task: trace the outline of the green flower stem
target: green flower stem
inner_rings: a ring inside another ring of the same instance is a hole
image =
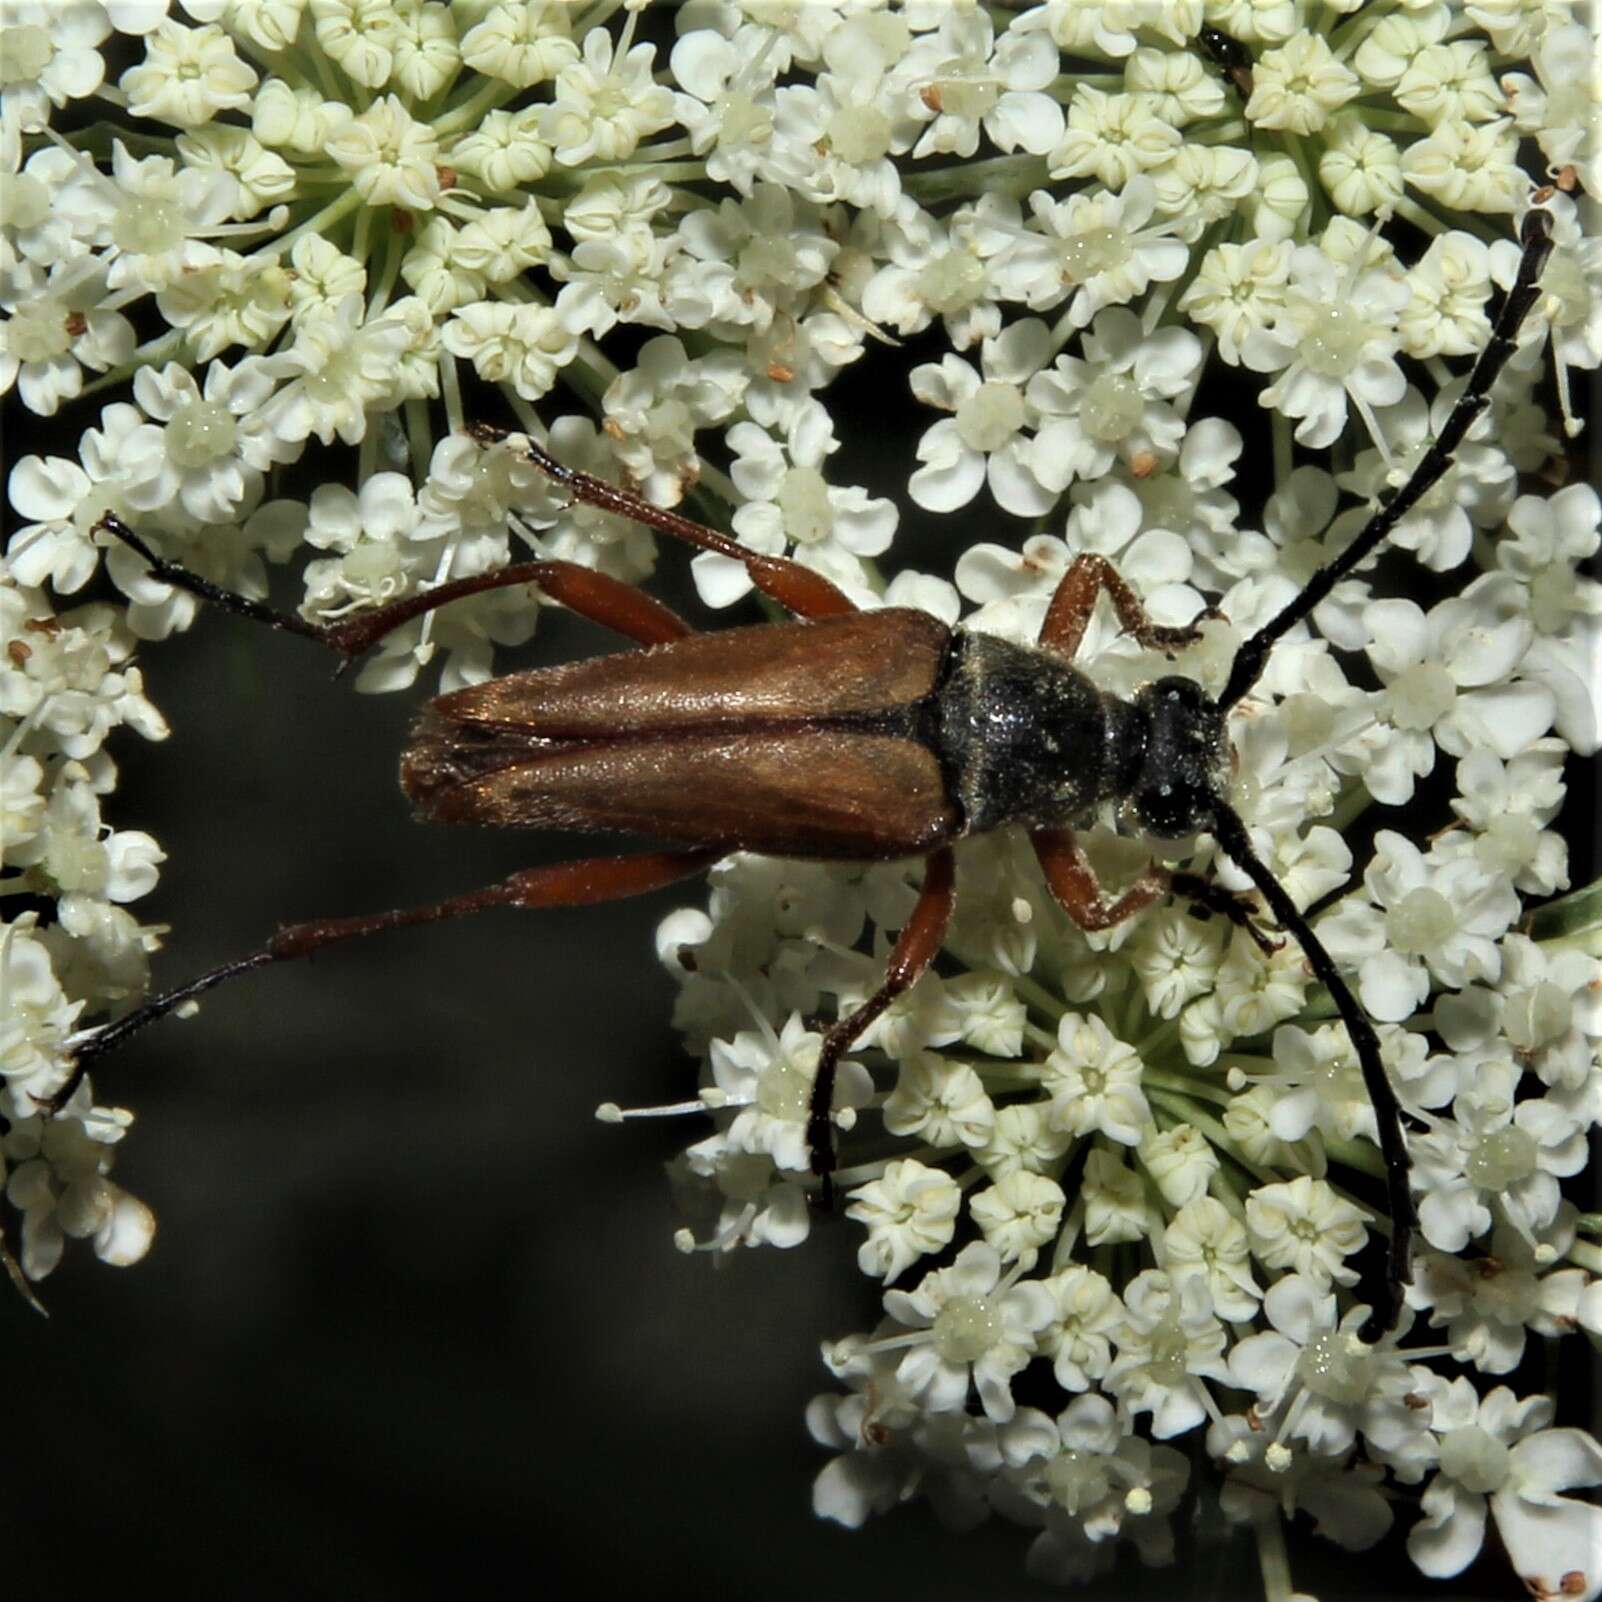
[[[484,78],[479,87],[473,90],[462,100],[439,116],[432,125],[432,132],[443,142],[468,129],[478,126],[488,112],[499,108],[520,92],[512,86],[494,78]]]
[[[1277,491],[1283,489],[1290,479],[1295,465],[1294,461],[1291,420],[1284,412],[1274,410],[1270,419],[1274,486]]]
[[[1534,910],[1529,917],[1528,934],[1544,947],[1555,949],[1577,949],[1602,958],[1602,879],[1571,892]]]
[[[1566,1255],[1568,1260],[1594,1274],[1602,1274],[1602,1248],[1592,1242],[1576,1240],[1570,1247]]]
[[[1212,124],[1202,128],[1188,127],[1185,131],[1186,143],[1210,146],[1223,145],[1245,145],[1249,143],[1253,128],[1241,117],[1228,122]]]
[[[909,173],[903,180],[903,190],[925,206],[931,208],[949,201],[973,199],[982,194],[1001,193],[1020,199],[1049,182],[1045,158],[1031,155],[1016,155],[955,164],[930,171]]]
[[[1329,827],[1342,834],[1373,804],[1372,798],[1364,787],[1358,783],[1345,790],[1338,800],[1332,812],[1322,821]]]
[[[1356,112],[1360,117],[1364,127],[1394,133],[1406,134],[1416,138],[1426,136],[1431,132],[1430,125],[1414,114],[1404,110],[1390,109],[1365,101],[1359,101],[1346,108]],[[1395,208],[1400,212],[1405,202],[1399,202]]]
[[[1025,974],[1010,977],[1011,986],[1030,1008],[1049,1017],[1058,1023],[1068,1010],[1060,998]],[[1056,1043],[1054,1033],[1050,1038],[1053,1049]]]
[[[1328,205],[1322,183],[1317,172],[1317,165],[1311,155],[1303,138],[1295,133],[1284,130],[1282,140],[1284,149],[1291,157],[1301,174],[1310,198],[1310,210],[1315,218],[1328,213]]]
[[[1270,1167],[1250,1161],[1241,1151],[1237,1143],[1220,1121],[1187,1097],[1153,1087],[1148,1098],[1160,1104],[1204,1135],[1211,1144],[1262,1184],[1275,1183],[1278,1177]]]
[[[706,181],[705,163],[699,160],[662,163],[643,161],[588,164],[579,169],[553,169],[540,180],[545,187],[559,186],[565,195],[574,194],[600,176],[628,177],[643,172],[667,185]]]
[[[1325,1136],[1324,1143],[1327,1154],[1343,1166],[1351,1168],[1377,1178],[1384,1177],[1386,1171],[1383,1157],[1378,1148],[1365,1141]]]
[[[410,397],[404,403],[405,430],[414,480],[421,484],[427,481],[433,443],[427,402],[420,397]]]
[[[1083,84],[1112,93],[1121,93],[1126,85],[1123,74],[1103,71],[1092,71],[1083,73],[1065,73],[1058,76],[1045,90],[1052,98],[1065,103],[1070,102],[1077,87]]]
[[[1480,214],[1472,211],[1452,211],[1450,218],[1441,221],[1440,228],[1444,231],[1455,228],[1464,230],[1474,234],[1484,242],[1492,243],[1508,237],[1510,230],[1506,224],[1499,225],[1488,221]]]
[[[1264,1602],[1292,1602],[1294,1591],[1282,1519],[1276,1507],[1253,1521],[1252,1527],[1257,1543]]]
[[[73,132],[67,141],[73,148],[109,166],[114,142],[122,144],[132,156],[157,156],[176,161],[175,146],[172,138],[152,135],[130,127],[122,127],[106,122],[98,122]],[[30,155],[46,142],[42,135],[25,136],[24,144],[25,154]]]
[[[124,384],[140,369],[180,358],[184,350],[185,342],[183,330],[174,328],[167,333],[138,347],[129,359],[83,385],[79,397],[86,397],[107,389]]]
[[[343,188],[330,202],[295,226],[252,253],[253,259],[259,256],[275,260],[287,254],[299,238],[306,234],[328,235],[337,223],[353,212],[364,207],[364,202],[354,188]]]
[[[1227,1107],[1234,1097],[1224,1086],[1210,1084],[1188,1076],[1167,1073],[1143,1066],[1141,1081],[1143,1087],[1160,1089],[1182,1097],[1195,1097]]]

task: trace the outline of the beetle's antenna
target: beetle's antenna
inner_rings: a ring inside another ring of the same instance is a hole
[[[1488,402],[1490,391],[1515,350],[1518,332],[1539,295],[1539,281],[1552,248],[1552,221],[1549,213],[1537,207],[1526,213],[1521,230],[1522,254],[1514,283],[1504,299],[1489,340],[1472,369],[1464,391],[1435,440],[1404,485],[1373,516],[1345,551],[1315,573],[1295,599],[1243,644],[1236,655],[1218,705],[1224,711],[1240,700],[1258,679],[1271,649],[1286,632],[1324,601],[1336,584],[1373,552],[1448,469],[1459,445]]]
[[[1410,1167],[1399,1103],[1383,1064],[1377,1033],[1328,952],[1278,880],[1253,849],[1244,822],[1220,799],[1215,805],[1213,834],[1227,855],[1248,874],[1281,925],[1295,936],[1316,976],[1330,992],[1356,1050],[1369,1100],[1375,1112],[1378,1139],[1385,1164],[1392,1231],[1386,1266],[1384,1295],[1371,1298],[1372,1312],[1359,1334],[1372,1344],[1397,1325],[1411,1273],[1412,1244],[1418,1221],[1409,1183]]]

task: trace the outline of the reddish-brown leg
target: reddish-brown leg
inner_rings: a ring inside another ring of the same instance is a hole
[[[1152,903],[1170,889],[1172,875],[1152,864],[1116,901],[1109,901],[1071,828],[1040,828],[1031,831],[1030,838],[1053,896],[1083,930],[1096,931],[1108,929]]]
[[[880,988],[834,1025],[824,1035],[810,1101],[807,1138],[813,1171],[821,1178],[821,1204],[832,1204],[833,1136],[833,1100],[838,1063],[852,1044],[893,1001],[913,985],[940,950],[954,905],[954,862],[950,849],[944,847],[928,856],[924,882],[913,912],[899,933]]]
[[[387,930],[455,919],[500,906],[524,909],[586,905],[643,894],[705,870],[727,853],[719,848],[700,848],[616,857],[591,858],[525,870],[497,884],[440,901],[368,915],[308,921],[284,927],[254,954],[211,970],[187,984],[155,998],[89,1036],[77,1050],[72,1077],[52,1101],[57,1110],[72,1097],[92,1061],[185,1002],[241,974],[276,963],[306,957],[328,947]]]
[[[414,618],[463,597],[505,587],[536,584],[550,600],[646,646],[683,638],[695,630],[667,606],[634,586],[571,562],[553,559],[516,564],[448,582],[334,624],[318,625],[227,589],[155,553],[145,540],[111,513],[95,525],[130,546],[146,559],[157,578],[232,612],[323,644],[350,661],[360,656],[391,631]]]
[[[596,476],[561,463],[529,436],[523,453],[551,479],[567,488],[576,500],[607,510],[707,551],[742,562],[757,588],[800,618],[813,619],[842,615],[858,610],[848,597],[828,579],[790,560],[753,553],[728,536],[647,501],[633,493]],[[510,438],[508,431],[477,423],[467,430],[482,444],[491,445]]]
[[[1137,595],[1105,558],[1090,552],[1076,556],[1056,589],[1036,642],[1044,649],[1070,658],[1076,655],[1099,593],[1105,589],[1124,629],[1147,648],[1173,650],[1194,642],[1199,636],[1199,627],[1154,625]]]
[[[1109,900],[1070,828],[1032,830],[1030,838],[1053,896],[1081,928],[1090,931],[1107,930],[1171,891],[1227,918],[1232,924],[1245,930],[1266,955],[1277,951],[1284,942],[1267,937],[1253,918],[1249,907],[1231,891],[1196,875],[1164,869],[1152,864],[1117,900]]]

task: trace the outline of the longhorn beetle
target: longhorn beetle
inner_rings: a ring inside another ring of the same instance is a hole
[[[728,537],[557,460],[530,439],[527,457],[578,500],[743,563],[756,587],[796,619],[698,635],[669,608],[628,584],[567,562],[542,559],[455,581],[337,624],[315,625],[225,590],[161,557],[113,515],[98,526],[142,554],[158,578],[246,616],[316,640],[352,660],[401,623],[467,594],[534,583],[551,599],[626,636],[645,649],[509,675],[434,698],[423,711],[401,760],[401,785],[424,820],[641,832],[675,842],[674,849],[553,864],[438,902],[370,915],[309,921],[283,928],[258,951],[155,998],[80,1040],[73,1073],[54,1103],[62,1107],[93,1060],[176,1006],[239,974],[385,929],[450,919],[498,906],[569,906],[628,897],[701,871],[736,849],[837,861],[926,857],[923,889],[893,948],[881,987],[824,1033],[806,1127],[812,1167],[827,1201],[833,1163],[832,1108],[836,1066],[856,1038],[926,970],[941,946],[954,903],[953,841],[1013,823],[1026,827],[1051,892],[1082,929],[1104,930],[1172,891],[1225,915],[1267,945],[1240,902],[1212,882],[1152,865],[1116,900],[1105,897],[1071,825],[1101,802],[1117,801],[1141,832],[1168,841],[1207,832],[1252,881],[1281,927],[1293,934],[1346,1024],[1375,1113],[1393,1223],[1384,1281],[1362,1335],[1373,1342],[1398,1322],[1416,1224],[1401,1111],[1383,1067],[1376,1032],[1317,935],[1260,857],[1225,792],[1231,762],[1225,720],[1256,682],[1274,645],[1366,559],[1445,472],[1512,352],[1551,248],[1551,219],[1537,208],[1523,221],[1521,266],[1459,401],[1415,471],[1342,552],[1314,574],[1297,597],[1239,647],[1217,699],[1183,676],[1158,677],[1127,701],[1101,691],[1071,665],[1100,592],[1106,591],[1124,629],[1145,647],[1172,650],[1197,638],[1197,626],[1159,627],[1104,557],[1077,555],[1054,592],[1034,648],[950,626],[914,609],[859,610],[831,581],[791,561],[749,552]],[[501,429],[474,427],[483,444],[507,438]]]

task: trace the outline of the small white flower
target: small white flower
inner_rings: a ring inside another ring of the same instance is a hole
[[[1001,1444],[1009,1469],[1009,1490],[1038,1507],[1045,1527],[1029,1551],[1028,1570],[1036,1578],[1067,1585],[1082,1576],[1080,1546],[1089,1543],[1111,1546],[1119,1535],[1130,1535],[1149,1564],[1171,1561],[1172,1539],[1163,1518],[1176,1507],[1189,1478],[1189,1466],[1182,1453],[1132,1435],[1104,1396],[1077,1396],[1057,1419],[1055,1429],[1037,1427],[1044,1420],[1022,1413]],[[1027,1422],[1038,1425],[1026,1435],[1016,1427]]]
[[[1196,278],[1180,298],[1179,307],[1217,335],[1219,353],[1228,364],[1239,365],[1246,342],[1254,335],[1267,333],[1283,314],[1291,271],[1292,247],[1288,242],[1259,239],[1243,244],[1221,244],[1205,254]]]
[[[1507,117],[1475,125],[1461,120],[1443,120],[1428,137],[1413,142],[1402,154],[1403,175],[1409,185],[1454,210],[1470,212],[1514,212],[1528,193],[1529,179],[1518,163],[1518,137]]]
[[[1020,1167],[997,1177],[992,1185],[972,1195],[968,1211],[986,1239],[1005,1261],[1016,1261],[1033,1254],[1056,1238],[1060,1230],[1067,1199],[1061,1186],[1048,1177]]]
[[[885,1309],[901,1326],[918,1333],[896,1369],[898,1381],[936,1413],[963,1410],[972,1381],[987,1417],[1000,1423],[1012,1418],[1015,1407],[1010,1380],[1032,1357],[1036,1334],[1052,1320],[1057,1309],[1054,1298],[1039,1280],[1019,1281],[1032,1256],[1003,1278],[1001,1257],[989,1244],[975,1243],[962,1250],[952,1267],[927,1275],[914,1292],[887,1291],[884,1300]]]
[[[1003,251],[1015,240],[1021,227],[1017,203],[1001,195],[984,195],[971,205],[960,208],[948,221],[935,218],[907,199],[885,223],[876,253],[885,258],[861,289],[861,310],[870,321],[904,336],[920,331],[940,316],[954,350],[963,351],[999,332],[1001,325],[994,271]]]
[[[1593,33],[1585,23],[1577,20],[1565,26],[1550,26],[1532,52],[1537,82],[1522,74],[1510,74],[1500,82],[1520,131],[1533,133],[1552,168],[1574,166],[1587,192],[1595,198],[1600,188],[1595,145],[1602,126],[1602,70]]]
[[[1305,135],[1319,132],[1331,114],[1361,92],[1361,84],[1355,73],[1336,57],[1327,41],[1317,34],[1303,31],[1281,46],[1259,54],[1252,70],[1252,91],[1244,112],[1254,126]]]
[[[1494,1216],[1503,1218],[1530,1241],[1556,1219],[1561,1201],[1558,1180],[1576,1174],[1585,1164],[1587,1123],[1559,1091],[1513,1103],[1512,1088],[1518,1072],[1509,1062],[1498,1071],[1487,1065],[1453,1102],[1451,1119],[1429,1116],[1427,1129],[1412,1139],[1413,1183],[1420,1192],[1419,1215],[1423,1236],[1440,1251],[1456,1252],[1491,1228]]]
[[[673,122],[675,103],[672,90],[653,81],[655,47],[649,44],[629,45],[634,20],[632,12],[622,38],[615,43],[607,30],[595,26],[583,35],[582,58],[562,67],[556,77],[553,103],[541,114],[540,134],[552,147],[558,164],[576,167],[589,162],[612,163],[627,161],[642,140]],[[562,8],[550,5],[540,9],[553,12]]]
[[[1125,1320],[1113,1334],[1118,1352],[1103,1381],[1105,1388],[1133,1413],[1150,1412],[1152,1434],[1161,1441],[1196,1427],[1207,1415],[1202,1399],[1206,1378],[1230,1384],[1230,1368],[1224,1359],[1225,1331],[1214,1313],[1204,1279],[1194,1275],[1179,1281],[1156,1269],[1137,1274],[1124,1291]]]
[[[858,486],[831,486],[824,477],[823,465],[839,444],[826,409],[813,400],[800,404],[790,416],[783,444],[753,423],[738,423],[728,431],[728,444],[738,452],[729,474],[746,501],[735,510],[731,526],[743,545],[766,554],[788,556],[851,590],[869,589],[865,559],[883,554],[894,534],[898,515],[892,501],[870,497]],[[698,590],[709,605],[726,606],[748,594],[752,583],[744,565],[714,553],[700,553],[691,564]]]
[[[1463,858],[1440,866],[1406,839],[1390,830],[1376,836],[1376,856],[1364,874],[1369,906],[1352,896],[1319,922],[1320,933],[1337,961],[1360,962],[1358,989],[1366,1010],[1382,1021],[1404,1021],[1427,996],[1431,973],[1443,984],[1456,989],[1476,978],[1495,979],[1501,969],[1497,942],[1519,914],[1518,897],[1511,884]]]
[[[721,1107],[737,1109],[727,1137],[737,1149],[770,1157],[777,1167],[795,1173],[809,1173],[811,1164],[806,1129],[822,1036],[808,1030],[798,1014],[791,1014],[778,1034],[764,1022],[758,1031],[743,1031],[727,1041],[716,1039],[711,1042],[710,1064]],[[872,1079],[860,1065],[847,1062],[838,1066],[833,1107],[835,1112],[863,1106],[872,1095]]]
[[[1418,1253],[1408,1306],[1429,1309],[1431,1327],[1444,1328],[1455,1360],[1473,1364],[1482,1374],[1512,1373],[1524,1355],[1528,1332],[1555,1337],[1570,1333],[1582,1318],[1588,1278],[1580,1268],[1553,1267],[1573,1239],[1573,1220],[1560,1208],[1557,1224],[1537,1236],[1535,1247],[1508,1223],[1494,1225],[1487,1255],[1468,1259],[1435,1252]],[[1551,1263],[1538,1262],[1536,1252],[1550,1253]]]
[[[1281,1413],[1271,1435],[1276,1447],[1292,1439],[1305,1440],[1312,1451],[1326,1457],[1347,1451],[1359,1432],[1384,1440],[1394,1432],[1415,1433],[1423,1426],[1410,1418],[1405,1399],[1415,1383],[1402,1354],[1392,1349],[1393,1336],[1374,1346],[1362,1341],[1356,1333],[1370,1311],[1359,1305],[1336,1324],[1336,1297],[1316,1279],[1290,1273],[1268,1289],[1263,1306],[1272,1330],[1248,1336],[1234,1347],[1227,1362],[1232,1383],[1257,1393],[1262,1414]]]
[[[1142,1065],[1135,1048],[1115,1038],[1100,1016],[1065,1013],[1058,1027],[1058,1044],[1042,1066],[1042,1082],[1051,1102],[1051,1126],[1079,1136],[1096,1130],[1129,1147],[1138,1144],[1151,1114],[1141,1085]]]
[[[1445,121],[1476,123],[1491,120],[1506,108],[1505,93],[1492,76],[1486,47],[1481,41],[1462,39],[1428,45],[1416,53],[1394,87],[1396,102],[1432,126]]]
[[[1065,355],[1030,381],[1027,397],[1042,418],[1030,457],[1035,478],[1050,490],[1061,490],[1076,478],[1099,479],[1119,460],[1137,476],[1146,476],[1176,455],[1184,424],[1170,401],[1190,390],[1201,364],[1201,343],[1187,330],[1169,327],[1146,337],[1137,318],[1122,306],[1100,311],[1082,341],[1083,359]]]
[[[1148,95],[1110,93],[1086,83],[1078,84],[1069,106],[1063,140],[1047,155],[1048,171],[1054,179],[1093,176],[1109,189],[1122,189],[1137,172],[1150,172],[1167,164],[1184,144],[1180,131],[1157,114]]]
[[[1250,1320],[1256,1313],[1261,1292],[1251,1272],[1247,1230],[1238,1217],[1214,1197],[1201,1195],[1186,1203],[1174,1215],[1163,1235],[1162,1261],[1176,1285],[1193,1275],[1206,1285],[1215,1313],[1233,1322]]]
[[[579,61],[579,51],[569,35],[570,8],[556,0],[529,0],[525,3],[497,0],[463,33],[460,46],[463,63],[488,77],[497,78],[519,90],[550,81]]]
[[[1202,1133],[1189,1124],[1178,1124],[1161,1131],[1149,1129],[1139,1148],[1141,1162],[1169,1206],[1180,1208],[1204,1196],[1221,1165],[1218,1154]]]
[[[95,1135],[108,1133],[114,1142],[131,1119],[129,1114],[97,1109],[101,1116],[90,1123],[75,1116],[28,1118],[14,1125],[0,1144],[11,1167],[6,1186],[6,1199],[23,1214],[20,1261],[27,1278],[38,1280],[50,1274],[59,1261],[67,1238],[92,1238],[97,1257],[113,1266],[129,1266],[144,1257],[153,1239],[156,1220],[148,1207],[106,1177],[114,1161],[111,1143]],[[81,1092],[73,1105],[88,1098]]]
[[[462,306],[444,326],[441,337],[446,351],[471,361],[475,369],[488,381],[509,383],[525,399],[538,399],[554,386],[558,373],[571,362],[578,349],[578,337],[557,311],[547,307],[485,300]]]
[[[1051,1293],[1056,1305],[1052,1319],[1037,1332],[1037,1350],[1053,1360],[1053,1371],[1058,1383],[1071,1392],[1083,1392],[1105,1375],[1112,1356],[1111,1338],[1122,1323],[1125,1310],[1106,1277],[1080,1265],[1072,1265],[1040,1282]]]
[[[1322,1279],[1355,1286],[1361,1276],[1344,1261],[1361,1250],[1368,1238],[1361,1210],[1337,1194],[1327,1183],[1302,1174],[1290,1182],[1257,1187],[1245,1201],[1246,1219],[1254,1254],[1267,1268],[1288,1269],[1314,1280]]]
[[[0,306],[9,316],[0,327],[0,394],[15,387],[26,408],[41,416],[50,416],[83,391],[84,371],[101,372],[130,357],[136,344],[133,324],[109,306],[107,268],[98,257],[81,257],[52,267],[47,274],[30,262],[19,263],[0,285]]]
[[[1403,195],[1401,152],[1395,143],[1378,130],[1368,127],[1359,113],[1343,113],[1333,119],[1323,133],[1324,149],[1317,162],[1320,181],[1337,207],[1348,216],[1365,216],[1396,205]]]
[[[124,72],[118,84],[128,97],[129,114],[191,128],[208,123],[220,112],[247,108],[258,74],[238,56],[233,40],[218,26],[189,27],[170,19],[145,37],[144,61]]]
[[[994,1128],[995,1110],[977,1073],[966,1064],[955,1062],[933,1052],[919,1052],[902,1061],[894,1090],[884,1101],[882,1111],[886,1130],[903,1137],[916,1136],[931,1147],[982,1147],[987,1143]]]
[[[406,326],[394,313],[365,320],[362,299],[353,293],[331,309],[299,320],[293,345],[276,359],[276,374],[289,379],[266,404],[261,415],[285,444],[296,444],[314,433],[327,444],[337,435],[347,443],[357,443],[366,433],[366,414],[395,390],[397,364],[410,339]]]
[[[1306,245],[1293,250],[1284,304],[1271,329],[1250,332],[1241,343],[1242,362],[1256,371],[1282,374],[1260,396],[1261,402],[1298,421],[1294,436],[1306,446],[1330,445],[1346,424],[1348,398],[1367,421],[1371,409],[1401,400],[1406,383],[1396,362],[1398,318],[1409,297],[1408,284],[1395,270],[1368,265],[1360,255],[1343,270],[1323,246]]]
[[[969,503],[986,481],[999,505],[1019,516],[1039,515],[1050,507],[1056,496],[1042,485],[1034,472],[1032,446],[1022,432],[1036,421],[1037,414],[1026,398],[1025,388],[1052,354],[1049,333],[1044,322],[1025,318],[982,343],[982,374],[953,354],[914,369],[909,380],[918,400],[955,414],[934,424],[919,441],[916,452],[922,465],[909,480],[909,493],[917,504],[931,511],[953,511]]]
[[[369,206],[394,206],[417,211],[432,210],[440,201],[438,140],[429,125],[415,120],[403,102],[393,94],[377,100],[334,133],[324,146],[329,157],[346,173],[355,190]]]
[[[1467,1378],[1447,1381],[1428,1374],[1420,1385],[1430,1404],[1429,1425],[1438,1440],[1438,1471],[1423,1492],[1421,1520],[1409,1534],[1408,1551],[1425,1575],[1445,1579],[1462,1571],[1480,1550],[1488,1506],[1515,1568],[1533,1597],[1592,1599],[1602,1587],[1594,1556],[1602,1539],[1602,1510],[1556,1493],[1574,1486],[1602,1483],[1602,1451],[1581,1431],[1549,1429],[1553,1405],[1548,1397],[1517,1398],[1503,1386],[1479,1398]]]
[[[1082,328],[1105,306],[1128,303],[1155,282],[1168,282],[1183,275],[1190,255],[1170,222],[1150,223],[1157,203],[1157,189],[1146,175],[1135,175],[1121,193],[1078,193],[1056,202],[1047,191],[1037,191],[1029,198],[1035,226],[1021,233],[994,263],[995,281],[1000,292],[1038,311],[1051,308],[1070,295],[1069,322]]]
[[[780,63],[760,29],[745,26],[728,38],[709,28],[697,28],[680,35],[670,56],[671,72],[681,91],[676,98],[677,120],[689,131],[694,152],[706,159],[708,176],[747,194],[770,161],[775,125],[774,79]]]
[[[961,1190],[950,1175],[909,1158],[889,1163],[879,1178],[852,1190],[845,1215],[865,1225],[869,1234],[858,1251],[858,1266],[867,1276],[893,1281],[920,1256],[934,1254],[952,1241],[962,1198]]]
[[[1056,101],[1046,92],[1060,71],[1059,56],[1049,39],[1031,31],[1011,29],[996,37],[990,16],[981,8],[945,9],[939,28],[916,39],[890,75],[905,96],[908,115],[917,123],[928,123],[911,152],[914,160],[938,153],[969,157],[976,153],[980,129],[1003,151],[1020,149],[1039,155],[1054,147],[1063,132],[1063,115]]]
[[[103,6],[74,6],[64,10],[53,0],[10,0],[4,21],[5,84],[0,89],[0,126],[8,130],[4,140],[9,144],[22,132],[36,132],[51,124],[53,108],[95,94],[104,80],[105,64],[99,48],[112,30]],[[6,162],[7,170],[15,170],[15,162]]]

